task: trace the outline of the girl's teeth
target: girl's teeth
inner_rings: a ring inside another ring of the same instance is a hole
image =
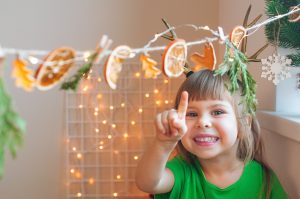
[[[215,137],[205,137],[201,138],[195,138],[195,141],[198,142],[213,142],[217,141],[217,138]]]

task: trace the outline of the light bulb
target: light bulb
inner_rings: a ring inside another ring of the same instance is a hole
[[[140,107],[138,111],[140,112],[138,113],[140,113],[144,112],[143,111],[142,107],[141,109]]]

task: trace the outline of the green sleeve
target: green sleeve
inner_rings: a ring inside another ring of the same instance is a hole
[[[272,178],[272,184],[271,195],[270,199],[288,199],[287,193],[286,193],[281,184],[278,178],[275,173],[273,173]]]
[[[181,184],[184,178],[184,172],[182,158],[178,157],[175,157],[167,163],[166,168],[170,169],[174,176],[174,183],[173,187],[171,191],[167,193],[159,194],[155,195],[155,199],[168,199],[175,198],[179,196],[181,191]]]

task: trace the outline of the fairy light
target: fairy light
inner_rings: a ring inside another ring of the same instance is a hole
[[[75,173],[75,169],[70,169],[70,173],[74,174]]]
[[[98,112],[94,112],[94,115],[97,116],[98,116]]]
[[[78,170],[75,174],[76,179],[77,178],[81,178],[81,174]]]
[[[133,157],[134,160],[138,160],[138,156],[137,155]]]
[[[99,76],[97,79],[98,82],[101,82],[102,80]]]
[[[148,94],[147,92],[145,95],[146,98],[149,98],[150,96],[149,92]]]
[[[166,78],[164,81],[165,84],[168,84],[169,82]]]
[[[161,102],[158,100],[156,101],[156,105],[160,105]]]
[[[131,121],[131,125],[135,125],[137,123],[135,121]]]
[[[107,124],[107,121],[105,120],[102,121],[103,124]]]
[[[111,124],[112,128],[116,128],[116,124],[112,124],[112,126]]]
[[[84,86],[83,91],[86,92],[87,92],[89,87],[88,86]]]
[[[76,147],[72,147],[72,150],[75,151],[77,150]]]
[[[112,110],[115,108],[112,106],[110,106],[109,109]]]
[[[114,150],[114,154],[118,155],[119,153],[119,151],[118,150]]]
[[[100,129],[99,131],[99,128],[95,128],[95,132],[98,133],[99,133]]]
[[[102,94],[98,94],[97,97],[97,99],[102,99]]]
[[[89,178],[88,181],[89,184],[92,185],[96,182],[95,181],[94,178]]]
[[[166,103],[164,104],[169,104],[169,101],[167,100],[163,101]]]
[[[81,104],[77,107],[81,109],[83,108],[83,105]]]
[[[102,144],[101,146],[100,144],[99,149],[102,150],[103,148]]]
[[[140,77],[140,73],[138,71],[136,74],[135,72],[135,77]]]
[[[81,197],[82,195],[82,193],[78,192],[77,195],[77,197]]]
[[[82,158],[82,154],[80,153],[78,153],[77,156],[78,159],[81,159]]]
[[[89,74],[87,78],[89,81],[91,78],[91,76]]]
[[[121,179],[121,175],[117,175],[116,178],[116,179],[120,180]]]
[[[143,109],[141,108],[139,108],[138,112],[141,113],[143,112]]]
[[[112,139],[112,135],[108,135],[107,137],[108,139]]]
[[[125,103],[121,103],[121,107],[125,107]]]
[[[104,144],[104,141],[101,141],[99,142],[101,146],[102,145]]]
[[[123,136],[125,137],[123,138],[128,138],[128,134],[126,133],[125,132]]]
[[[117,197],[118,195],[118,193],[116,192],[112,194],[114,195],[112,196]]]
[[[158,89],[155,89],[154,92],[156,94],[159,92]]]

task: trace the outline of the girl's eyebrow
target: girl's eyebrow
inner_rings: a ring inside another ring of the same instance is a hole
[[[217,107],[221,107],[230,108],[229,105],[224,103],[225,104],[221,103],[216,103],[218,104],[214,104],[208,107],[214,108]]]

